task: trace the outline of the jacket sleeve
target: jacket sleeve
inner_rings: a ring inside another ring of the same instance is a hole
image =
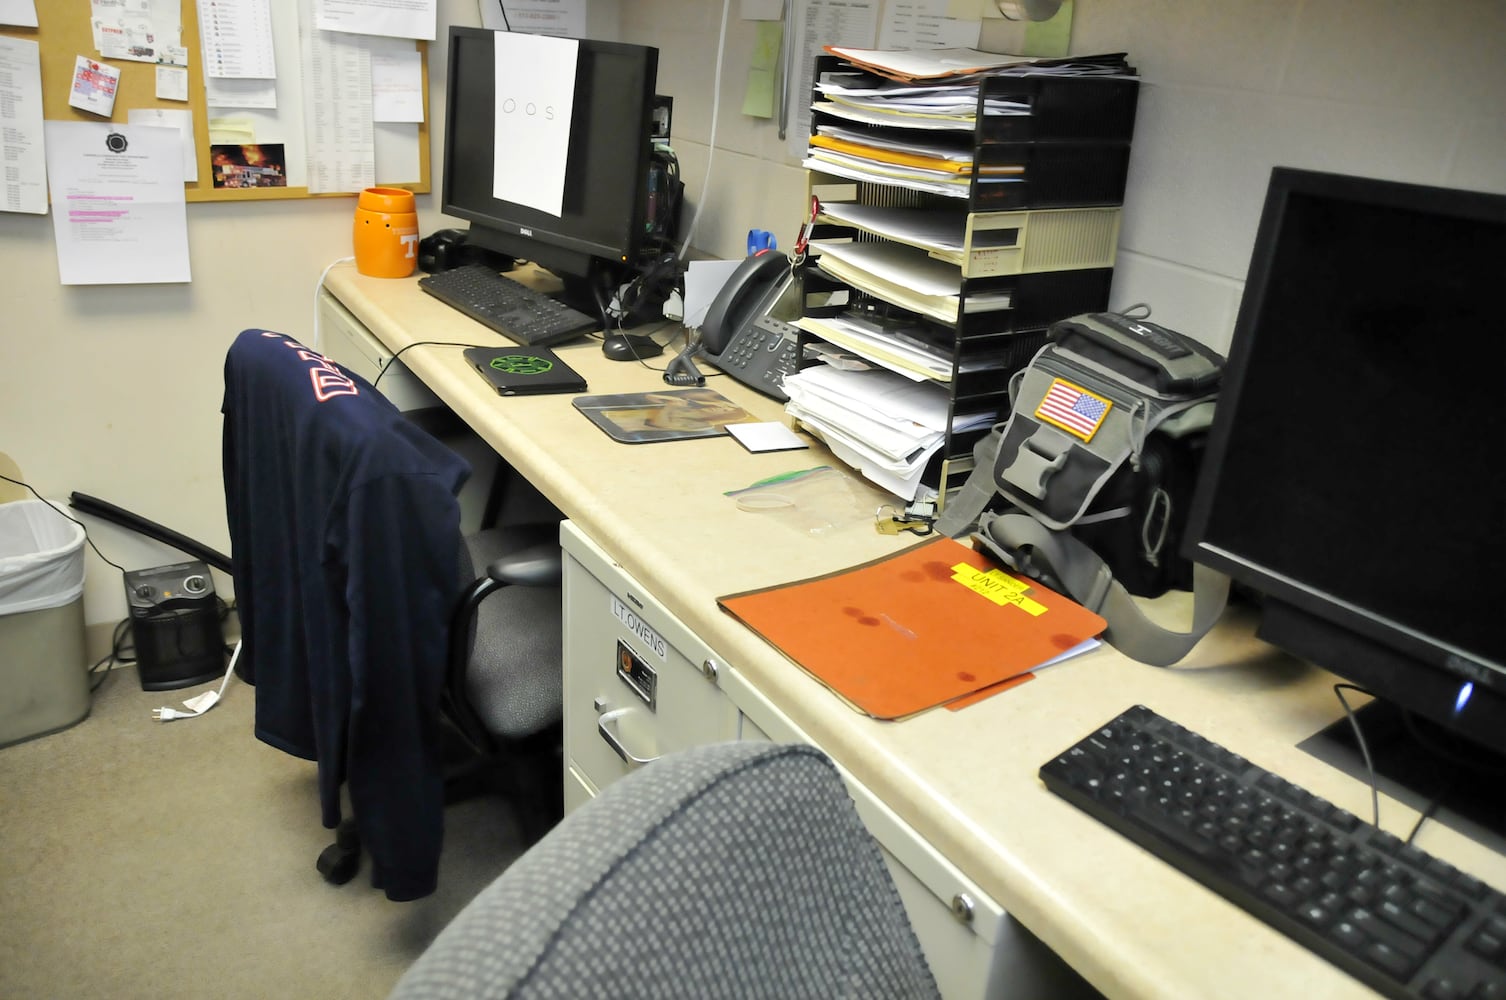
[[[445,672],[449,615],[459,592],[459,507],[447,484],[434,475],[408,474],[383,477],[357,488],[350,498],[346,549],[351,695],[347,756],[347,784],[360,835],[373,860],[373,884],[394,900],[412,900],[431,893],[436,885],[443,826],[443,784],[439,706]]]

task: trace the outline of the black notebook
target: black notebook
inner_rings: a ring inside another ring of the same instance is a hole
[[[587,388],[586,381],[547,347],[472,347],[465,350],[464,355],[478,373],[502,395],[522,395],[583,392]]]

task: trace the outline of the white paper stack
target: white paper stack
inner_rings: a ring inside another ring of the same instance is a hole
[[[931,382],[913,382],[888,370],[873,369],[859,371],[843,370],[822,364],[812,366],[786,377],[782,385],[790,397],[786,411],[819,433],[836,456],[878,486],[905,500],[933,499],[935,491],[921,483],[927,463],[944,442],[949,418],[949,403],[946,388]],[[964,429],[968,424],[964,420],[952,422],[953,430]]]

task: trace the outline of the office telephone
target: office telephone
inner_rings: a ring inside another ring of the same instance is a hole
[[[783,379],[797,368],[797,327],[770,314],[792,282],[790,259],[776,251],[765,251],[746,258],[733,273],[713,301],[701,326],[701,349],[708,363],[760,392],[783,402],[789,398],[782,388]]]

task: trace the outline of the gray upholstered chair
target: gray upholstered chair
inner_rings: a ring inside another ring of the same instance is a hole
[[[459,913],[396,985],[391,1000],[498,998],[830,997],[883,998],[938,997],[936,986],[877,845],[866,831],[833,764],[815,747],[727,742],[668,755],[607,788],[600,796],[568,816]]]

